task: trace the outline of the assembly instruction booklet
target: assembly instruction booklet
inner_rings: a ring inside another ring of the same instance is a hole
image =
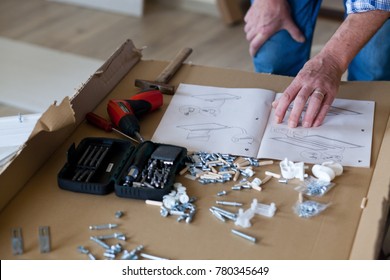
[[[196,151],[215,152],[259,158],[265,158],[281,160],[285,158],[294,161],[302,161],[308,163],[321,163],[325,161],[333,161],[340,162],[343,166],[369,167],[370,163],[375,102],[345,99],[335,99],[321,127],[305,128],[301,126],[294,128],[289,128],[286,121],[291,108],[291,105],[284,120],[281,124],[277,124],[274,119],[274,114],[271,104],[280,94],[270,90],[255,88],[227,88],[184,84],[180,84],[152,138],[155,142],[172,144],[186,147],[190,151]]]

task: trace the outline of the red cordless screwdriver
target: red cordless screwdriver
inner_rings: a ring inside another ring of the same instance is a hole
[[[138,120],[139,117],[146,113],[151,112],[157,109],[162,106],[163,102],[163,97],[161,91],[157,90],[150,90],[135,95],[129,99],[124,100],[114,99],[110,100],[107,107],[108,114],[111,120],[115,126],[119,128],[120,131],[129,136],[134,137],[141,142],[145,142],[143,138],[140,134],[140,126]]]
[[[114,132],[118,133],[127,138],[131,139],[132,141],[139,142],[138,140],[125,134],[112,126],[112,125],[109,121],[98,115],[92,112],[90,112],[86,114],[86,120],[90,123],[108,132],[114,131]]]

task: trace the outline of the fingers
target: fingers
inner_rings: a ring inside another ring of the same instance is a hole
[[[303,121],[302,126],[305,127],[311,127],[313,124],[314,118],[316,117],[320,110],[322,104],[325,97],[325,94],[319,89],[315,89],[311,95],[310,97],[310,101],[308,104]]]
[[[285,28],[293,39],[298,42],[301,43],[305,42],[305,37],[298,27],[291,21],[287,21],[285,25]]]
[[[302,88],[295,91],[288,87],[280,99],[274,101],[272,105],[275,110],[275,119],[276,123],[281,123],[292,101],[294,101],[288,120],[288,125],[291,129],[297,127],[302,114],[305,110],[302,126],[307,128],[320,126],[323,122],[330,107],[334,99],[335,98],[319,89],[312,90],[308,88]]]
[[[294,85],[290,85],[290,87],[286,89],[281,98],[273,102],[272,106],[276,109],[274,114],[276,123],[280,123],[282,122],[288,108],[290,104],[295,97],[297,93],[298,91],[299,93],[299,88],[295,88]]]
[[[308,98],[312,91],[308,88],[302,88],[298,93],[294,101],[293,107],[290,114],[288,121],[288,126],[292,128],[294,128],[298,126],[299,120],[301,116],[307,102]]]
[[[256,55],[257,52],[264,43],[268,40],[269,36],[264,35],[259,33],[250,41],[249,52],[252,57]]]

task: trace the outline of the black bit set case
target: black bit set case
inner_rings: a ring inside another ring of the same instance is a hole
[[[60,189],[89,194],[104,195],[114,192],[117,196],[122,197],[146,200],[148,199],[161,201],[163,196],[167,194],[172,190],[176,175],[180,169],[184,167],[185,161],[187,157],[187,152],[186,148],[174,145],[155,143],[151,141],[146,141],[136,146],[130,141],[112,138],[89,137],[83,139],[77,146],[74,142],[68,150],[66,163],[59,172],[57,178]]]

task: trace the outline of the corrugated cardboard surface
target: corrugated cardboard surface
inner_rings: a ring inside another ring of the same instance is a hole
[[[177,222],[174,216],[161,217],[157,206],[146,205],[143,201],[116,197],[115,193],[103,196],[75,193],[59,189],[56,177],[65,162],[67,149],[73,143],[78,143],[85,137],[95,136],[106,137],[118,137],[99,130],[84,122],[80,124],[31,178],[14,199],[9,202],[0,214],[0,229],[1,259],[87,259],[77,251],[77,246],[84,245],[99,258],[103,258],[103,249],[88,239],[93,235],[123,231],[129,238],[123,243],[125,249],[130,250],[141,244],[145,246],[145,252],[172,259],[349,259],[353,248],[367,248],[369,253],[358,258],[373,258],[376,250],[375,235],[368,240],[354,241],[359,227],[366,227],[361,222],[362,210],[360,206],[362,200],[369,193],[374,171],[389,167],[376,165],[389,116],[390,104],[390,84],[386,82],[362,83],[342,83],[340,97],[376,101],[376,106],[371,168],[346,168],[343,175],[335,179],[336,187],[318,201],[332,203],[322,215],[309,219],[297,218],[292,209],[298,197],[294,188],[298,182],[285,185],[274,180],[267,183],[262,192],[251,190],[230,193],[226,199],[245,203],[244,208],[248,208],[253,198],[263,203],[275,202],[278,209],[274,218],[255,216],[252,220],[252,227],[245,229],[236,226],[231,222],[222,223],[210,214],[208,209],[215,204],[217,191],[230,190],[232,183],[205,185],[178,176],[177,181],[187,186],[187,193],[198,198],[195,203],[197,211],[192,223]],[[170,83],[177,84],[181,82],[205,85],[231,87],[258,87],[281,91],[289,84],[291,78],[198,66],[185,65]],[[168,63],[158,61],[140,61],[103,100],[90,100],[99,104],[93,111],[107,118],[106,105],[109,99],[129,97],[138,91],[133,86],[134,78],[154,79]],[[141,122],[141,132],[146,139],[150,139],[170,100],[170,96],[164,96],[163,108],[144,117]],[[24,255],[12,256],[10,230],[14,227],[22,227],[24,240]],[[52,252],[44,254],[39,253],[38,226],[51,226]],[[384,209],[388,206],[388,183],[390,175],[381,173],[382,179],[376,182],[380,185],[374,194],[387,199]],[[89,230],[89,224],[118,223],[120,228],[96,232]],[[253,244],[230,233],[233,227],[258,238],[257,243]],[[374,211],[371,226],[378,232],[383,227],[381,214]],[[263,178],[265,170],[279,172],[278,161],[273,166],[256,169],[257,174]],[[0,192],[13,187],[12,180],[2,181]],[[116,219],[114,215],[119,210],[126,212],[122,219]],[[77,104],[76,118],[80,119],[77,110],[82,110],[83,104]],[[234,114],[240,115],[246,109],[238,109]],[[389,142],[384,143],[388,150]],[[108,240],[113,245],[115,240]]]

